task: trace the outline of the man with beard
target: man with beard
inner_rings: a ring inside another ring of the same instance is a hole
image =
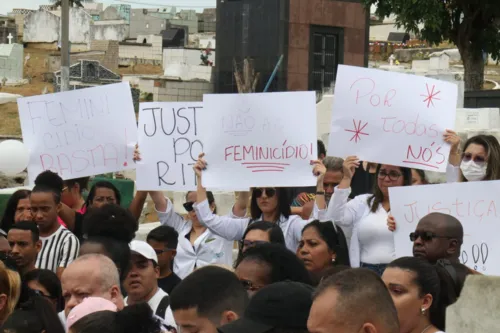
[[[38,254],[41,251],[42,243],[39,237],[39,231],[36,223],[28,221],[22,221],[12,225],[9,231],[7,238],[11,248],[11,256],[16,262],[19,271],[22,276],[31,271],[36,269],[35,265]]]

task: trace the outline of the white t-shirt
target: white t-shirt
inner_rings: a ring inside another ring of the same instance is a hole
[[[168,296],[168,294],[160,288],[158,288],[156,293],[155,294],[148,302],[148,304],[152,310],[154,314],[155,314],[160,303],[165,296]],[[170,307],[169,305],[166,311],[164,318],[161,318],[164,322],[167,325],[176,328],[177,326]],[[127,304],[128,306],[128,298],[127,296],[124,300],[126,306]]]

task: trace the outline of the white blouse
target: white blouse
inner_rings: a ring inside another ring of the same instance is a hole
[[[230,213],[228,216],[219,216],[212,213],[207,200],[204,201],[193,206],[200,222],[208,227],[213,233],[217,234],[226,239],[238,241],[242,239],[245,232],[251,221],[251,218],[237,218]],[[309,220],[304,220],[299,216],[295,215],[291,215],[287,218],[282,215],[277,222],[283,232],[287,248],[295,253],[302,236],[302,230],[308,223],[316,219],[325,221],[326,213],[326,209],[319,210],[315,203],[313,211]]]
[[[458,166],[453,166],[452,164],[448,163],[446,170],[446,183],[450,183],[459,182],[460,178],[460,167]]]
[[[333,221],[340,226],[348,228],[352,227],[352,235],[349,248],[351,267],[359,267],[361,262],[369,264],[385,264],[389,263],[396,258],[393,233],[387,229],[387,224],[388,212],[380,205],[376,212],[372,213],[367,201],[371,194],[360,195],[348,202],[348,198],[352,189],[340,189],[336,186],[328,207],[327,218]]]
[[[179,233],[177,252],[174,261],[174,271],[182,280],[195,269],[212,264],[220,264],[232,266],[232,257],[233,241],[224,238],[214,233],[209,228],[195,240],[194,245],[189,241],[189,235],[192,229],[192,222],[184,219],[174,211],[172,202],[167,197],[167,210],[164,212],[157,211],[159,219],[162,225],[166,225],[174,228]]]

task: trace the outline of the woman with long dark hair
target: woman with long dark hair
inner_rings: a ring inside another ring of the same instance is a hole
[[[194,206],[196,213],[199,217],[201,222],[214,232],[228,240],[241,240],[249,224],[255,221],[262,220],[269,221],[278,224],[282,230],[284,235],[287,248],[294,252],[296,251],[301,238],[302,229],[309,222],[296,215],[291,215],[290,201],[285,188],[275,188],[271,187],[261,188],[253,188],[251,193],[250,214],[251,218],[236,218],[236,216],[219,216],[213,213],[209,208],[206,189],[202,185],[202,172],[207,168],[207,164],[204,158],[204,154],[200,154],[198,161],[193,167],[197,178],[197,202]],[[314,207],[311,220],[319,216],[321,212],[324,216],[326,206],[323,180],[326,172],[325,166],[319,161],[313,161],[312,173],[317,177],[317,189]]]
[[[390,187],[411,185],[412,178],[410,169],[388,165],[378,165],[376,175],[377,177],[372,194],[360,195],[349,201],[351,180],[360,164],[359,159],[354,156],[349,156],[344,163],[344,177],[340,184],[336,187],[328,208],[328,219],[343,227],[352,228],[352,236],[350,244],[350,261],[352,267],[366,267],[381,275],[386,265],[395,258],[394,240],[393,235],[387,228],[387,221],[390,210],[389,191]]]
[[[6,234],[10,230],[11,226],[17,222],[22,221],[30,221],[32,220],[29,196],[31,192],[30,190],[20,189],[22,190],[18,190],[12,194],[7,203],[0,223],[0,227]]]
[[[246,250],[256,245],[267,243],[273,243],[280,244],[285,246],[285,240],[282,231],[279,226],[274,223],[265,221],[256,221],[248,226],[243,236],[242,240],[239,241],[239,247],[238,256],[236,261],[238,261]]]
[[[455,291],[454,282],[446,270],[439,266],[434,266],[427,262],[419,258],[411,257],[402,257],[390,263],[383,274],[382,279],[386,285],[395,303],[400,324],[400,333],[442,333],[445,329],[445,318],[446,308],[457,300],[458,296]]]
[[[51,304],[56,312],[58,313],[64,309],[64,300],[62,296],[62,290],[61,283],[59,279],[55,273],[49,270],[41,269],[36,269],[25,274],[23,278],[23,283],[30,289],[34,291],[41,296],[47,299]]]
[[[346,266],[350,265],[346,238],[341,228],[337,227],[331,222],[322,222],[315,220],[305,226],[302,232],[302,238],[297,251],[297,257],[303,261],[306,268],[311,274],[314,282],[319,282],[322,276],[323,272],[332,267],[337,265]]]

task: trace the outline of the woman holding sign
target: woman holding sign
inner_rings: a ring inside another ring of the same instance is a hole
[[[465,143],[463,152],[460,152],[460,137],[453,131],[447,130],[444,135],[444,140],[451,145],[449,160],[449,164],[447,168],[447,182],[462,182],[471,181],[496,180],[500,180],[500,145],[497,139],[492,135],[479,135],[469,138]]]
[[[285,188],[256,188],[252,189],[251,205],[250,209],[251,213],[251,218],[235,218],[231,216],[218,216],[211,211],[207,197],[207,191],[202,185],[202,172],[207,168],[207,164],[203,157],[205,154],[200,154],[198,161],[193,167],[197,177],[197,203],[193,206],[201,223],[205,225],[213,232],[228,240],[237,241],[241,240],[249,224],[255,221],[262,220],[278,223],[283,232],[287,248],[296,253],[302,234],[302,230],[309,221],[303,219],[299,216],[295,215],[291,215],[291,210]],[[314,208],[311,221],[315,219],[318,215],[325,215],[326,211],[325,194],[323,184],[324,176],[326,172],[325,166],[319,161],[313,161],[313,172],[317,177],[317,189]]]
[[[406,168],[388,165],[378,165],[376,173],[377,177],[372,194],[359,195],[349,201],[351,181],[356,169],[360,166],[360,160],[355,156],[349,156],[344,163],[344,176],[340,184],[336,187],[328,208],[327,217],[342,227],[353,227],[352,237],[350,244],[350,259],[352,267],[365,267],[371,269],[381,276],[387,264],[395,258],[395,252],[393,234],[387,228],[387,221],[390,210],[389,187],[411,185],[412,179],[411,170]]]

